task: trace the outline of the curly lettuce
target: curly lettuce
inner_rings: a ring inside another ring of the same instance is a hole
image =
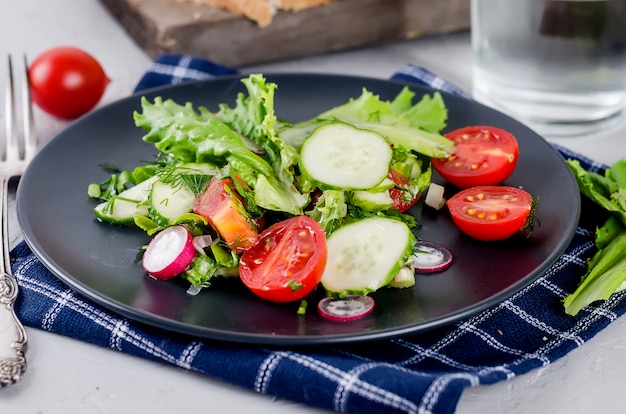
[[[441,95],[436,92],[431,95],[424,95],[416,104],[412,103],[416,93],[405,87],[392,101],[385,101],[367,89],[363,89],[361,94],[358,98],[350,100],[344,104],[330,109],[308,120],[295,124],[283,123],[278,126],[279,138],[296,148],[300,148],[304,140],[311,132],[324,123],[339,121],[351,124],[362,129],[368,129],[378,132],[389,140],[394,146],[411,150],[429,157],[446,158],[454,152],[454,143],[442,136],[439,132],[446,126],[447,118],[447,109]]]
[[[613,294],[626,288],[626,229],[626,160],[621,160],[612,165],[603,175],[585,170],[577,160],[568,160],[568,164],[573,172],[582,194],[612,214],[605,223],[596,229],[595,244],[598,250],[588,263],[588,269],[576,290],[564,299],[564,306],[567,314],[575,315],[588,305],[598,300],[606,300]]]
[[[228,174],[238,178],[254,191],[254,201],[256,205],[269,210],[280,211],[299,216],[309,201],[308,195],[300,193],[295,186],[296,181],[293,167],[298,159],[297,151],[276,138],[274,131],[275,114],[273,108],[273,96],[274,84],[266,84],[261,75],[248,77],[243,83],[248,87],[248,96],[239,95],[236,106],[232,109],[222,105],[220,112],[215,115],[202,106],[196,111],[190,103],[180,105],[171,100],[163,100],[158,96],[152,103],[142,97],[142,112],[134,112],[135,124],[145,130],[144,141],[153,143],[160,152],[174,158],[180,162],[210,163],[220,167],[228,167]],[[266,151],[265,158],[251,151],[244,143],[242,135],[258,142]]]

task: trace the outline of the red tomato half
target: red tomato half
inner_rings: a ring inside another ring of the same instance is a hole
[[[102,96],[109,81],[99,62],[89,54],[79,49],[71,47],[57,47],[44,52],[33,61],[29,68],[29,76],[33,101],[44,111],[59,118],[68,119],[74,119],[86,113],[96,105]]]
[[[473,238],[485,241],[503,240],[512,236],[525,228],[533,207],[533,201],[531,195],[522,189],[506,186],[480,186],[461,191],[449,199],[447,203],[453,221],[462,232]]]
[[[414,198],[407,199],[408,191],[402,189],[409,188],[409,181],[404,176],[397,172],[394,168],[390,168],[388,178],[394,182],[396,186],[389,189],[389,194],[393,201],[393,203],[390,208],[396,209],[402,212],[406,211],[416,203],[419,198],[419,194]]]
[[[449,139],[455,142],[456,150],[454,154],[445,159],[432,159],[433,168],[447,181],[460,188],[468,188],[481,185],[497,185],[506,180],[513,172],[517,164],[519,151],[518,144],[514,136],[506,131],[499,128],[488,126],[471,126],[456,130],[445,135]]]
[[[258,239],[258,233],[257,231],[258,223],[254,223],[248,215],[241,199],[235,190],[233,182],[230,178],[220,179],[212,178],[204,192],[199,194],[195,201],[193,208],[194,213],[206,218],[225,243],[233,250],[239,252],[251,246]]]
[[[276,302],[289,302],[301,299],[310,293],[319,283],[325,268],[327,259],[326,237],[323,228],[314,220],[306,216],[297,216],[275,224],[261,233],[257,242],[243,253],[240,260],[239,271],[242,282],[255,294],[264,299]]]

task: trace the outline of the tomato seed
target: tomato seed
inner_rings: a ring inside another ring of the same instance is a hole
[[[477,216],[479,219],[484,219],[486,217],[486,213],[484,212],[479,213]]]

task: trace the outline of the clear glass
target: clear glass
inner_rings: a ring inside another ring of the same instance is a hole
[[[528,124],[542,134],[555,136],[583,134],[621,120],[626,104],[626,0],[472,0],[473,95],[476,100],[500,110]]]

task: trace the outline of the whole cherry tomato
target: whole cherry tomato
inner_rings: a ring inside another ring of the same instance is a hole
[[[58,47],[46,51],[41,54],[30,64],[29,71],[32,99],[42,110],[54,116],[64,119],[75,119],[91,110],[100,100],[109,81],[102,67],[94,57],[80,49],[72,47]]]

